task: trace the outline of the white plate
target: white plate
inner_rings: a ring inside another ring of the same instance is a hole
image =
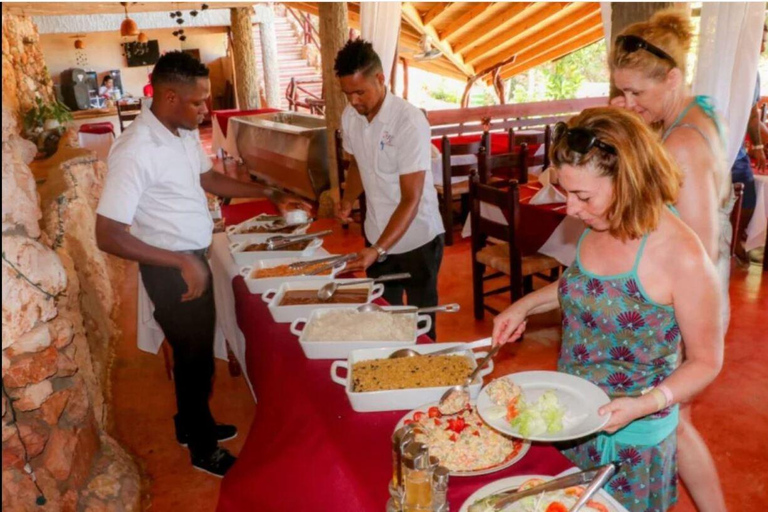
[[[484,486],[472,494],[462,505],[458,512],[468,512],[469,506],[478,500],[499,492],[516,488],[529,479],[538,478],[547,481],[555,477],[538,475],[522,475],[507,478],[495,481]],[[616,508],[611,505],[610,498],[604,490],[600,490],[592,499],[605,506],[609,512],[616,512]],[[582,512],[593,512],[587,507],[583,507]]]
[[[527,441],[522,441],[522,445],[519,451],[512,457],[495,466],[490,467],[483,469],[468,471],[451,471],[450,476],[462,477],[479,476],[488,474],[508,468],[524,457],[530,448],[531,443]],[[414,413],[419,411],[427,414],[430,407],[437,406],[439,402],[432,402],[412,410],[400,419],[395,428],[396,430],[404,426],[404,421],[413,417]],[[516,439],[515,441],[521,442]]]
[[[500,378],[509,380],[520,387],[527,403],[533,403],[545,392],[551,390],[555,392],[560,403],[566,410],[563,422],[564,429],[553,434],[545,433],[528,438],[534,441],[555,442],[582,438],[598,431],[609,422],[610,415],[600,416],[597,409],[611,401],[606,393],[594,384],[582,378],[560,372],[548,371],[531,371],[506,375]],[[485,422],[500,432],[515,437],[524,438],[519,432],[509,424],[505,417],[492,419],[488,417],[487,412],[494,405],[487,393],[487,386],[485,386],[477,399],[478,412]]]

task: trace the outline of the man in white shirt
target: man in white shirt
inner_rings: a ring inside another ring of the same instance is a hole
[[[335,62],[335,71],[349,103],[342,115],[343,148],[351,157],[344,196],[337,208],[337,217],[348,223],[353,203],[365,191],[367,211],[364,230],[367,241],[372,245],[363,249],[349,268],[363,270],[372,277],[399,272],[409,272],[412,277],[406,281],[386,283],[384,297],[392,304],[403,304],[403,292],[407,294],[408,304],[420,307],[436,306],[438,301],[437,279],[444,249],[444,230],[431,173],[430,128],[423,111],[387,91],[381,62],[370,43],[359,38],[348,42],[338,53]],[[434,321],[430,336],[435,337]]]
[[[117,140],[110,151],[106,181],[97,210],[96,237],[100,249],[125,259],[139,262],[142,281],[155,307],[154,315],[173,350],[175,386],[178,414],[174,417],[178,442],[189,445],[193,467],[222,477],[236,460],[228,451],[218,446],[218,441],[234,437],[237,432],[233,425],[218,425],[213,421],[208,402],[214,370],[213,351],[215,309],[210,270],[205,256],[212,239],[213,223],[207,206],[206,191],[221,197],[268,197],[282,210],[309,207],[302,201],[256,184],[240,182],[212,170],[213,165],[200,144],[197,128],[207,110],[205,102],[210,93],[209,70],[201,63],[183,52],[170,52],[160,58],[154,68],[152,78],[154,97],[151,107],[147,107]]]

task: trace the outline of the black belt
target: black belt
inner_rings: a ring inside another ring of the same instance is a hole
[[[204,248],[202,249],[178,251],[177,250],[178,253],[187,254],[191,254],[205,258],[207,258],[209,253],[209,248]]]

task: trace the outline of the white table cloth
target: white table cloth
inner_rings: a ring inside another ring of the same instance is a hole
[[[99,134],[79,132],[78,135],[79,143],[80,147],[94,151],[98,159],[106,163],[110,149],[115,137],[112,133]]]
[[[764,245],[766,238],[766,231],[768,228],[768,175],[755,175],[755,182],[757,202],[752,218],[746,230],[747,238],[745,245],[745,250],[749,251]]]
[[[218,120],[215,115],[212,124],[212,151],[217,154],[219,150],[222,150],[229,156],[236,158],[240,157],[236,142],[238,123],[233,123],[233,117],[230,117],[227,121],[227,135],[225,136],[222,131]]]

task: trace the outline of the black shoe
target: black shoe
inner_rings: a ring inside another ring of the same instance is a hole
[[[206,457],[197,457],[193,455],[191,460],[193,467],[197,469],[218,477],[223,477],[236,461],[238,459],[232,455],[225,449],[217,447],[216,450]]]
[[[238,432],[236,426],[224,424],[216,424],[216,439],[218,442],[230,440],[237,437]],[[176,415],[174,418],[177,442],[183,446],[187,446],[188,442],[188,433],[182,428],[180,426]]]

